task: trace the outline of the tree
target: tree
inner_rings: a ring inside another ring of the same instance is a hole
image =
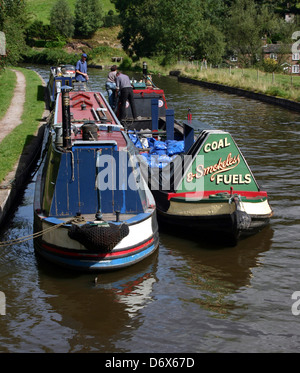
[[[164,53],[167,56],[176,56],[179,61],[183,57],[188,57],[194,54],[194,44],[197,37],[197,32],[201,27],[203,20],[201,3],[197,0],[173,0],[169,1],[164,1],[160,2],[160,11],[161,17],[158,15],[157,19],[159,19],[160,27],[159,26],[160,34],[158,41],[158,45],[159,51]]]
[[[54,5],[52,9],[51,8],[50,19],[50,25],[55,29],[63,36],[67,38],[73,36],[74,32],[74,18],[71,12],[68,2],[65,0],[58,0]]]
[[[150,57],[156,53],[157,49],[157,45],[156,41],[159,36],[158,24],[156,27],[156,21],[160,0],[149,0],[145,2],[142,0],[112,0],[120,15],[120,21],[122,28],[119,35],[120,40],[124,50],[128,52],[131,57],[134,53],[139,56]]]
[[[93,35],[97,30],[97,29],[101,27],[103,23],[103,14],[101,5],[99,0],[87,0],[83,1],[81,0],[77,0],[75,7],[75,35],[85,37],[89,37]]]
[[[268,5],[264,4],[261,6],[257,5],[254,0],[236,0],[231,7],[229,11],[229,17],[226,27],[226,33],[228,44],[228,49],[232,51],[239,56],[239,61],[243,63],[243,65],[248,66],[254,65],[261,53],[262,42],[262,38],[266,36],[270,36],[275,29],[278,21],[278,19],[271,10]]]
[[[202,18],[202,8],[199,0],[149,0],[146,2],[142,0],[113,0],[120,15],[122,30],[119,36],[124,49],[131,55],[150,57],[158,54],[164,55],[166,60],[174,57],[179,58],[193,54],[194,49],[193,44],[197,30]]]
[[[194,55],[196,60],[201,60],[204,58],[209,62],[215,65],[221,63],[225,52],[226,43],[225,42],[223,33],[215,26],[210,24],[209,21],[203,21],[201,25],[201,29],[199,31],[198,36],[198,40],[196,38]]]
[[[26,7],[24,1],[20,0],[2,0],[0,3],[0,31],[4,32],[6,36],[6,49],[7,57],[6,62],[13,65],[17,64],[22,58],[22,53],[26,50],[25,35],[25,30],[27,22],[27,18]]]

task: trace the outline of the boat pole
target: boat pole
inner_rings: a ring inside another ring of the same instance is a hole
[[[148,73],[147,68],[147,63],[145,62],[143,62],[143,76],[145,84],[147,81],[147,77]]]
[[[98,207],[97,211],[95,215],[95,219],[98,221],[102,221],[101,201],[101,193],[98,175],[99,175],[99,170],[98,165],[100,164],[99,162],[99,158],[102,154],[102,149],[98,149],[97,151],[96,162],[96,181],[97,195],[97,199]]]
[[[72,88],[68,86],[63,86],[62,89],[62,117],[63,137],[63,147],[66,149],[70,149],[72,145],[71,144],[71,125],[70,104],[70,99],[69,92]]]

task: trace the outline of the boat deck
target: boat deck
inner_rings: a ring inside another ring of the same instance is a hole
[[[78,217],[78,222],[82,221],[81,222],[81,223],[94,221],[96,220],[95,215],[96,214],[83,214]],[[108,222],[116,222],[116,214],[114,213],[105,213],[101,215],[103,219],[104,220]],[[136,214],[120,214],[119,217],[119,222],[122,222],[132,218],[136,216]],[[69,216],[67,217],[60,217],[60,220],[64,221],[68,221],[73,218],[73,216]]]

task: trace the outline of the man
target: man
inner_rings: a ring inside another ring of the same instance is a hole
[[[136,109],[134,100],[133,91],[130,80],[128,76],[118,71],[116,75],[116,87],[117,93],[120,92],[120,112],[119,119],[121,120],[125,118],[126,112],[126,102],[128,98],[128,100],[130,104],[133,118],[136,119],[137,115],[136,114]]]
[[[108,94],[109,103],[113,110],[114,108],[115,110],[116,98],[116,81],[117,67],[116,65],[112,65],[111,68],[107,78],[106,85],[106,90]]]
[[[80,60],[77,62],[75,70],[75,77],[76,81],[80,82],[84,82],[88,81],[89,78],[87,72],[87,61],[86,63],[87,55],[84,53],[83,53]]]

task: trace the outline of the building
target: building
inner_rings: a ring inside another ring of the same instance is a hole
[[[262,47],[262,51],[264,59],[270,58],[277,61],[277,63],[281,65],[285,72],[293,74],[300,75],[300,49],[296,48],[296,50],[292,50],[293,44],[287,45],[279,44],[279,43],[277,44],[266,44]]]

